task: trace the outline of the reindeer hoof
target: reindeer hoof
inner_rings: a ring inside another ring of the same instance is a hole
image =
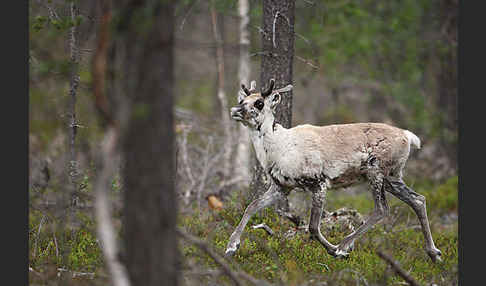
[[[350,252],[354,250],[354,240],[349,246],[347,250],[346,251]]]
[[[233,247],[228,246],[228,247],[225,252],[225,257],[230,257],[234,255],[239,248],[240,247],[240,243],[235,244]]]
[[[234,255],[236,251],[234,250],[226,250],[224,257],[228,257],[226,258],[230,257],[234,256]]]
[[[431,250],[427,250],[427,253],[430,257],[434,263],[437,262],[442,262],[442,252],[438,249],[433,249]]]
[[[349,253],[338,248],[338,249],[334,251],[335,252],[330,254],[332,255],[336,258],[349,258]]]

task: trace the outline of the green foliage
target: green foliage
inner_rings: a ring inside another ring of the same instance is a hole
[[[39,15],[30,20],[30,26],[33,32],[38,32],[46,28],[54,27],[58,31],[63,32],[72,27],[81,25],[85,18],[81,15],[77,15],[73,20],[70,16],[65,16],[57,18],[53,18]]]
[[[95,228],[93,219],[85,214],[78,212],[77,217],[81,223],[81,227],[74,229],[65,228],[59,229],[60,225],[60,221],[49,215],[46,215],[34,210],[30,210],[29,217],[29,266],[40,270],[49,265],[54,265],[57,267],[66,267],[72,271],[86,271],[90,272],[95,271],[102,266],[102,256],[101,249],[96,238]]]
[[[31,26],[33,30],[33,31],[37,32],[43,29],[46,24],[48,23],[49,19],[48,17],[44,16],[37,15],[32,22]]]
[[[216,10],[216,11],[224,13],[228,13],[228,12],[237,8],[237,1],[235,0],[212,0],[211,3]]]
[[[313,59],[320,63],[327,78],[331,84],[350,78],[365,81],[378,82],[383,85],[382,95],[392,97],[406,108],[411,113],[403,118],[394,118],[401,124],[419,132],[435,135],[434,131],[438,128],[437,110],[430,107],[430,102],[424,94],[434,92],[429,82],[437,80],[431,77],[425,78],[426,69],[431,66],[436,50],[440,50],[447,54],[451,51],[449,46],[445,47],[433,37],[424,35],[432,35],[438,26],[438,20],[434,14],[434,4],[430,1],[420,0],[390,1],[378,2],[370,0],[360,1],[348,1],[332,0],[324,2],[318,1],[311,7],[305,3],[297,3],[296,32],[301,31],[312,44],[312,46],[296,37],[295,53],[303,57]],[[342,112],[336,109],[335,113]],[[336,108],[327,107],[331,110]]]
[[[85,271],[94,271],[97,267],[101,265],[101,259],[102,255],[94,234],[81,228],[69,242],[71,249],[68,259],[68,264],[70,269],[82,269]]]
[[[215,87],[211,81],[202,80],[200,81],[196,81],[192,80],[190,85],[186,80],[181,80],[177,82],[178,86],[174,89],[177,93],[175,106],[192,110],[199,113],[206,114],[213,109],[214,96],[216,93]]]
[[[348,106],[344,104],[338,104],[338,105],[326,110],[322,120],[325,122],[330,122],[343,124],[356,122],[357,120],[351,108]]]
[[[442,212],[458,211],[458,176],[453,176],[444,183],[440,185],[435,188],[431,188],[422,193],[422,194],[426,196],[427,202],[427,207],[432,210],[439,210]]]

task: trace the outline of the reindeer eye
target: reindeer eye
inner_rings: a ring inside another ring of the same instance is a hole
[[[254,105],[257,109],[262,110],[262,109],[264,106],[264,105],[263,101],[259,100],[257,100]]]

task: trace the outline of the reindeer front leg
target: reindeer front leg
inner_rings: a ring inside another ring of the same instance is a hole
[[[337,253],[337,246],[332,244],[321,234],[320,227],[321,220],[325,198],[327,190],[327,183],[321,183],[317,188],[311,188],[312,194],[312,204],[310,220],[309,225],[309,230],[311,237],[317,240],[324,246],[328,253],[334,256],[346,256],[348,253]]]
[[[240,237],[243,232],[246,225],[250,219],[254,214],[260,210],[273,204],[285,196],[280,190],[279,186],[273,182],[272,183],[268,190],[260,197],[251,202],[246,209],[244,214],[240,222],[230,237],[225,254],[225,256],[232,256],[236,252],[240,245]]]

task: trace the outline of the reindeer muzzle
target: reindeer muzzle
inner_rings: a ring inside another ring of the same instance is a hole
[[[231,117],[235,120],[239,121],[243,120],[243,108],[241,106],[231,107]]]

